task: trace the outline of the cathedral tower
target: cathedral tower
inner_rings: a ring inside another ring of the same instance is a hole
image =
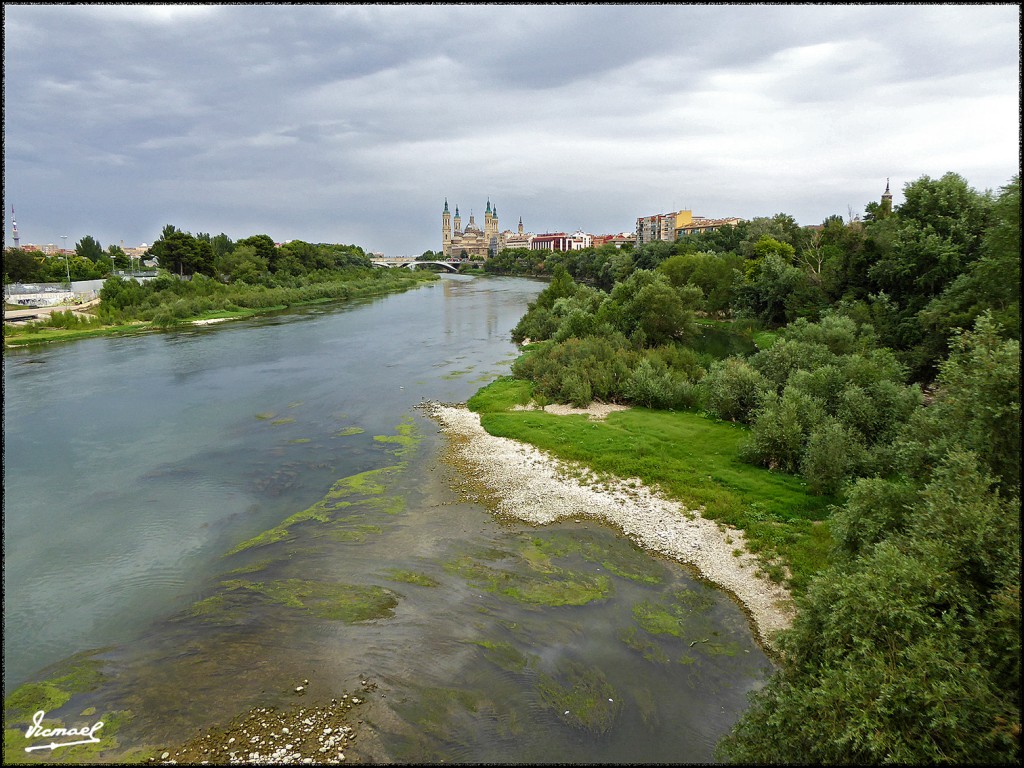
[[[878,214],[882,217],[887,216],[892,213],[892,195],[890,191],[889,180],[887,177],[887,182],[885,190],[881,198],[881,206]]]
[[[445,256],[449,255],[452,237],[451,222],[451,217],[447,199],[445,199],[444,207],[442,217],[442,232],[443,244],[442,251]]]

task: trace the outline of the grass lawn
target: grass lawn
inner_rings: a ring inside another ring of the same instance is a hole
[[[750,549],[763,555],[767,562],[776,557],[790,567],[792,577],[788,584],[797,592],[805,588],[810,576],[826,564],[831,540],[825,520],[833,498],[810,495],[798,477],[742,463],[738,458],[739,447],[747,438],[746,428],[690,412],[673,412],[638,408],[611,414],[605,421],[593,421],[584,416],[559,416],[538,411],[510,411],[513,404],[529,402],[531,384],[505,377],[484,388],[468,402],[471,409],[481,414],[481,423],[490,434],[528,442],[560,458],[578,462],[598,472],[624,478],[639,477],[646,485],[659,485],[663,492],[690,508],[705,507],[704,515],[745,530]],[[765,569],[777,580],[783,575],[780,567],[768,565]]]

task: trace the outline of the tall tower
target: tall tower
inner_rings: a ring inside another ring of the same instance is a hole
[[[485,221],[485,237],[488,247],[488,255],[493,256],[497,254],[498,248],[498,242],[499,224],[497,215],[496,206],[492,207],[488,198],[487,211]]]
[[[524,234],[524,229],[522,219],[520,216],[518,227],[518,232],[519,236]]]
[[[19,235],[16,223],[15,214],[13,204],[12,206],[12,229],[14,248],[20,250]]]
[[[443,244],[442,251],[445,256],[448,256],[450,252],[452,235],[451,224],[451,216],[446,198],[442,216],[442,234]]]
[[[458,207],[457,205],[454,217],[454,229],[455,233],[460,234],[462,233],[461,218]]]
[[[879,212],[880,216],[888,216],[892,211],[892,195],[890,191],[889,178],[887,178],[887,182],[885,190],[881,198],[881,207]]]

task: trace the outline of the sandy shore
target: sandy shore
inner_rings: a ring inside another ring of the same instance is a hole
[[[638,479],[608,482],[582,468],[554,458],[526,443],[490,435],[481,427],[479,415],[461,406],[430,403],[424,407],[450,439],[451,449],[464,471],[483,486],[496,502],[496,512],[535,524],[546,524],[562,518],[601,520],[616,526],[642,547],[695,567],[704,578],[729,592],[745,607],[762,642],[774,651],[773,634],[790,625],[794,611],[791,597],[785,588],[760,575],[757,558],[746,550],[743,532],[703,518],[699,510],[690,510],[644,486]],[[582,414],[586,409],[571,409]]]

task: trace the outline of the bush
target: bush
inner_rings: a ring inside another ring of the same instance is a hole
[[[700,385],[701,401],[708,414],[719,419],[749,423],[755,410],[770,391],[770,383],[745,360],[738,358],[728,358],[713,364]]]
[[[865,450],[854,433],[834,418],[827,418],[824,423],[813,428],[808,439],[800,464],[800,470],[811,492],[821,495],[833,495],[838,493],[848,479],[860,470],[865,460]]]
[[[516,360],[512,367],[513,376],[534,382],[534,392],[557,402],[578,404],[586,398],[586,403],[595,398],[604,401],[615,401],[623,399],[625,383],[629,375],[630,365],[635,356],[620,333],[607,337],[570,338],[538,349]]]

